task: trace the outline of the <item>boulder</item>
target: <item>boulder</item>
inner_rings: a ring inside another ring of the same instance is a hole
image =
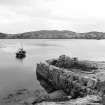
[[[37,73],[37,78],[40,82],[41,84],[45,84],[43,85],[42,85],[49,93],[54,91],[57,90],[63,90],[67,95],[71,95],[73,98],[85,96],[88,94],[96,93],[95,92],[94,88],[95,88],[97,83],[97,79],[88,77],[89,76],[85,76],[77,74],[71,71],[69,71],[65,69],[59,68],[52,65],[50,65],[47,63],[39,63],[41,64],[37,64],[36,75]],[[46,82],[43,82],[44,81]]]
[[[60,55],[58,59],[54,59],[48,60],[46,61],[51,65],[53,65],[57,67],[69,69],[75,68],[76,69],[80,69],[86,71],[90,71],[94,69],[94,70],[97,69],[97,64],[94,62],[84,60],[86,61],[81,61],[77,59],[79,58],[75,57],[71,58],[65,55],[61,55],[61,57]]]
[[[58,58],[59,59],[53,59],[47,60],[44,62],[40,62],[42,63],[37,64],[36,71],[37,78],[42,86],[43,86],[48,93],[55,92],[53,91],[59,90],[63,90],[65,93],[73,98],[82,97],[89,95],[91,95],[98,94],[102,96],[105,92],[105,88],[104,90],[105,84],[105,64],[104,62],[100,62],[86,61],[81,61],[76,58],[71,58],[64,55],[63,55]]]
[[[50,59],[43,62],[37,64],[36,71],[37,78],[42,86],[43,86],[48,93],[52,94],[52,91],[55,95],[54,91],[62,90],[67,96],[70,100],[65,102],[63,101],[62,101],[64,105],[104,105],[105,103],[105,66],[105,62],[88,61],[84,60],[78,60],[76,57],[72,58],[69,57],[64,55],[61,55],[59,58],[55,59]],[[57,105],[61,105],[61,103],[59,101],[58,103],[54,102],[43,102],[37,105],[51,105],[49,104]]]

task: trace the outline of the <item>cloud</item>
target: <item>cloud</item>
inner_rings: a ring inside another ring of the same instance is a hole
[[[0,0],[0,5],[6,5],[10,6],[8,5],[12,6],[21,5],[22,3],[22,5],[26,3],[28,0]]]
[[[52,9],[52,14],[55,16],[61,17],[65,17],[69,18],[67,17],[74,18],[104,18],[105,16],[103,12],[105,8],[104,3],[105,5],[105,1],[103,0],[99,1],[101,0],[56,0],[56,2],[54,2],[50,5],[51,11]]]
[[[105,4],[104,0],[0,0],[0,31],[5,32],[11,33],[15,33],[33,30],[48,29],[64,29],[79,31],[79,32],[92,30],[105,31],[105,29],[103,28],[105,25],[105,16],[104,12],[105,8],[104,4]]]

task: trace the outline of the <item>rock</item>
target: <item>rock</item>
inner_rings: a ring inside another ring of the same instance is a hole
[[[58,90],[63,90],[66,94],[71,95],[73,96],[71,97],[75,97],[87,95],[90,92],[86,91],[90,89],[91,90],[96,86],[97,80],[98,79],[94,79],[87,76],[86,78],[86,76],[82,76],[72,72],[73,71],[68,71],[65,69],[60,68],[50,65],[47,63],[39,63],[41,64],[37,64],[36,75],[37,73],[38,78],[36,78],[41,82],[43,81],[40,81],[42,79],[46,81],[46,88],[48,85],[48,87],[50,86],[53,91]]]
[[[100,103],[101,98],[99,96],[89,95],[91,96],[87,96],[83,98],[80,98],[67,101],[59,102],[45,102],[39,103],[36,105],[102,105],[101,101]]]
[[[39,77],[41,77],[40,74],[37,74],[37,78],[40,82],[40,85],[45,88],[48,93],[50,93],[56,90],[51,83],[47,81],[42,78]]]
[[[48,94],[50,99],[55,99],[60,98],[67,97],[67,94],[62,90],[58,90],[53,92],[49,94]]]
[[[105,85],[105,81],[104,76],[105,78],[105,72],[101,72],[105,69],[105,65],[102,69],[102,67],[99,63],[90,61],[80,61],[76,58],[71,58],[64,55],[63,55],[58,58],[59,59],[54,59],[48,60],[44,62],[37,64],[36,72],[37,78],[42,86],[43,86],[48,93],[55,92],[53,91],[59,90],[63,90],[65,93],[73,98],[84,97],[84,96],[98,94],[102,93],[101,96],[104,92],[103,92],[105,89],[104,90]],[[102,77],[103,75],[103,80],[101,79]],[[94,71],[96,72],[91,72]]]
[[[73,68],[80,69],[86,71],[91,71],[93,69],[97,69],[97,64],[92,62],[86,61],[81,61],[77,59],[79,58],[73,57],[75,58],[71,58],[65,55],[61,55],[61,57],[60,55],[58,59],[54,59],[48,60],[46,61],[51,65],[53,65],[57,67],[64,68],[68,68],[66,69]]]

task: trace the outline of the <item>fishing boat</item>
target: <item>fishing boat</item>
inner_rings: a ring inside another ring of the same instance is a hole
[[[21,59],[25,58],[26,56],[26,51],[22,49],[24,48],[20,48],[16,54],[16,58]]]

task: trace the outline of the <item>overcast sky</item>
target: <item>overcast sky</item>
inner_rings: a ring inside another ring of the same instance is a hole
[[[28,31],[43,30],[69,30],[79,32],[98,31],[104,31],[105,33],[105,0],[0,0],[0,32],[13,33],[19,33]]]

